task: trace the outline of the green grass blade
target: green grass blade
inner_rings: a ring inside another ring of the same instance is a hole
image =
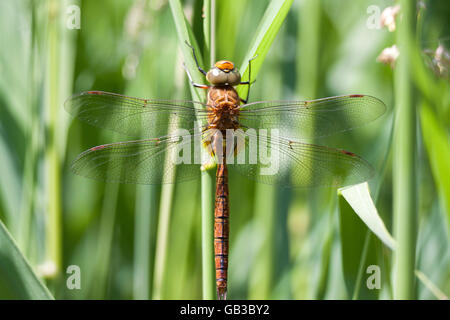
[[[371,231],[386,245],[391,249],[395,249],[395,241],[386,228],[378,213],[370,194],[369,188],[367,182],[365,182],[360,184],[340,189],[340,194],[350,205],[353,210]]]
[[[210,173],[202,173],[202,180],[202,244],[203,260],[202,264],[203,284],[203,299],[213,299],[215,293],[210,291],[214,286],[213,276],[214,272],[213,265],[213,252],[212,248],[213,240],[213,236],[212,232],[213,228],[214,197],[212,192],[214,184],[214,176]],[[205,80],[198,71],[191,49],[183,42],[187,41],[195,47],[197,58],[201,67],[203,60],[197,42],[187,21],[184,15],[180,1],[176,0],[169,0],[179,40],[184,62],[186,67],[190,73],[194,82],[202,84]],[[211,52],[214,52],[212,46],[214,46],[214,30],[210,29],[215,23],[211,12],[206,12],[205,30],[209,28],[210,34],[207,43]],[[205,101],[206,97],[205,90],[199,89],[191,86],[191,93],[194,100],[201,101]],[[205,6],[211,10],[212,4]],[[205,33],[205,39],[209,35]]]
[[[257,55],[258,57],[252,61],[252,77],[251,82],[255,79],[275,38],[292,5],[293,0],[273,0],[268,7],[261,22],[257,28],[258,32],[255,37],[252,46],[246,55],[243,63],[240,68],[243,81],[248,81],[248,61]],[[238,94],[242,97],[246,97],[248,89],[248,86],[244,85],[237,88]]]
[[[297,94],[301,94],[302,98],[309,99],[316,99],[319,85],[319,71],[320,43],[321,39],[320,35],[321,17],[321,1],[311,0],[303,1],[299,11],[299,26],[298,30],[300,40],[298,44],[299,55],[301,58],[298,64],[297,71],[298,78],[297,85]]]
[[[422,106],[420,115],[422,126],[422,133],[431,167],[431,169],[435,183],[439,192],[443,207],[445,208],[447,215],[447,231],[450,232],[450,161],[450,144],[445,129],[433,113],[431,108],[425,103]]]
[[[184,14],[183,9],[179,0],[169,0],[169,2],[176,28],[181,49],[183,56],[183,60],[192,77],[193,81],[197,83],[203,83],[204,79],[198,71],[191,49],[185,43],[186,40],[193,46],[194,46],[199,64],[202,66],[203,62],[202,55],[192,30]],[[206,97],[205,90],[192,87],[191,85],[191,91],[193,99],[197,101],[205,101]]]
[[[2,222],[0,220],[0,299],[53,299],[53,297],[49,291],[36,275],[33,271],[27,260],[19,250],[14,240]]]
[[[211,65],[215,62],[216,52],[216,45],[215,41],[216,37],[216,4],[215,0],[204,0],[203,2],[204,6],[203,10],[204,14],[203,27],[205,46],[204,54],[205,66]]]
[[[262,244],[256,255],[257,264],[249,279],[249,286],[248,290],[250,299],[268,299],[272,297],[274,282],[274,265],[275,249],[274,244],[275,234],[275,205],[277,196],[275,188],[265,185],[258,185],[255,195],[255,219],[259,230],[264,231],[259,235]],[[257,33],[240,69],[242,74],[243,81],[248,81],[248,60],[257,55],[259,56],[252,63],[252,81],[255,79],[274,40],[291,6],[293,1],[283,1],[273,0],[269,5],[257,29]],[[244,85],[237,88],[239,95],[245,98],[247,95],[248,86]]]
[[[255,23],[251,21],[259,21],[259,16],[254,8],[258,6],[265,7],[265,1],[253,2],[237,0],[229,0],[225,1],[217,1],[217,12],[220,12],[217,16],[217,38],[221,40],[217,44],[217,51],[220,53],[217,59],[230,59],[234,56],[233,61],[237,62],[236,52],[242,58],[246,52],[239,46],[243,43],[249,44],[252,38],[248,39],[248,35],[243,34],[242,30],[248,30],[248,23]],[[253,19],[246,19],[244,16],[245,12],[251,12]],[[237,51],[236,48],[242,49]]]
[[[391,249],[395,249],[396,244],[395,241],[387,230],[375,206],[369,191],[368,182],[341,189],[339,193],[340,225],[340,232],[344,278],[348,294],[353,299],[377,299],[380,293],[379,290],[369,288],[366,282],[370,275],[366,272],[372,273],[367,270],[370,265],[375,265],[380,266],[380,274],[383,284],[390,285],[385,280],[389,276],[384,268],[385,262],[381,253],[381,243],[383,243]]]
[[[439,288],[422,272],[416,269],[415,273],[417,277],[426,287],[437,299],[442,300],[447,300],[450,298]]]
[[[339,196],[339,213],[340,233],[342,253],[342,259],[344,278],[348,295],[354,299],[362,298],[363,299],[377,299],[379,290],[369,290],[363,280],[366,270],[369,265],[377,265],[376,255],[374,239],[367,226],[363,223],[361,219],[356,216],[352,207],[342,195]]]

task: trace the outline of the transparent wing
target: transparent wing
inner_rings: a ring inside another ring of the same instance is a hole
[[[232,161],[227,160],[229,166],[247,178],[263,183],[294,187],[328,186],[341,187],[367,181],[373,176],[374,171],[371,165],[359,156],[348,151],[310,144],[297,142],[280,137],[272,137],[252,134],[247,131],[242,139],[246,142],[241,148],[237,147],[237,153]]]
[[[386,105],[380,100],[374,97],[366,95],[347,95],[326,98],[308,101],[266,101],[256,102],[244,105],[241,108],[239,121],[243,128],[268,129],[278,129],[281,136],[297,139],[309,139],[315,137],[321,137],[348,130],[361,126],[380,117],[386,110]]]
[[[185,161],[186,157],[190,157],[195,152],[194,139],[200,136],[201,132],[196,134],[178,135],[168,136],[155,139],[141,140],[113,143],[94,147],[80,154],[74,161],[71,168],[74,173],[89,178],[110,182],[148,184],[171,183],[193,179],[200,175],[200,165],[193,163],[196,161]]]
[[[206,109],[195,110],[194,106],[207,106],[201,102],[169,100],[155,100],[134,98],[118,94],[99,91],[88,91],[73,96],[65,102],[65,107],[67,111],[81,120],[95,126],[109,129],[135,137],[146,137],[151,138],[165,135],[177,128],[184,128],[189,129],[194,127],[194,123],[197,119],[203,122],[206,118],[207,114]]]

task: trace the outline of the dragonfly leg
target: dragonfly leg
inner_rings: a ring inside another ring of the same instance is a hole
[[[248,88],[246,100],[241,98],[241,101],[245,104],[247,103],[249,99],[251,83],[252,84],[257,80],[255,79],[252,83],[251,80],[251,62],[259,56],[257,55],[256,55],[248,61],[249,65],[249,80],[244,82],[239,83],[242,85],[248,85]]]
[[[208,85],[200,84],[195,83],[192,78],[189,71],[183,62],[183,66],[186,72],[189,79],[189,80],[193,86],[198,88],[207,89],[211,86]]]
[[[206,76],[207,72],[199,66],[199,65],[196,55],[194,47],[191,45],[186,41],[185,40],[186,45],[188,45],[192,50],[193,56],[197,67],[200,72],[205,76]]]

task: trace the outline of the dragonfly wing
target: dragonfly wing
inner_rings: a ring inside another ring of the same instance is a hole
[[[366,95],[347,95],[308,101],[271,101],[250,103],[242,106],[239,121],[243,128],[266,129],[278,129],[281,136],[297,139],[307,139],[326,136],[336,133],[356,128],[376,119],[386,112],[386,105],[380,100],[374,97]]]
[[[256,149],[251,139],[256,136],[246,133],[245,146],[239,150],[232,164],[228,162],[230,167],[248,178],[262,183],[279,185],[291,187],[302,187],[325,186],[341,187],[359,183],[369,180],[375,174],[372,166],[365,160],[353,153],[338,149],[298,142],[279,137],[275,138],[258,135],[258,155],[254,155]],[[245,153],[245,161],[239,161],[239,152]]]
[[[193,179],[200,175],[200,165],[186,160],[185,156],[190,157],[193,151],[193,139],[201,133],[193,135],[188,134],[183,136],[176,135],[153,139],[113,143],[94,147],[84,152],[77,157],[72,165],[72,172],[88,178],[110,182],[148,184],[171,183]]]
[[[197,119],[201,121],[206,119],[206,110],[200,108],[196,111],[195,106],[205,106],[203,103],[190,101],[162,100],[155,100],[135,98],[113,93],[98,91],[88,91],[73,96],[65,102],[65,107],[67,111],[81,120],[92,125],[116,131],[134,137],[146,137],[150,138],[163,136],[177,128],[183,128],[190,129],[194,127],[194,123]]]

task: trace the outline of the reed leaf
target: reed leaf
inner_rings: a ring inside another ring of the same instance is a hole
[[[2,221],[0,221],[0,299],[37,299],[41,300],[54,299],[51,293],[34,272],[26,259],[17,246],[17,245],[4,225]]]
[[[450,179],[447,178],[450,177],[450,144],[444,128],[440,121],[436,117],[431,108],[425,101],[421,108],[420,117],[422,125],[422,133],[424,140],[427,153],[430,160],[431,169],[435,183],[439,192],[440,198],[442,202],[442,206],[445,208],[447,224],[447,230],[450,235]]]
[[[272,44],[292,5],[293,0],[272,0],[269,5],[257,29],[257,33],[254,38],[253,42],[248,51],[240,68],[243,81],[248,81],[253,82],[256,78],[260,69],[263,65],[266,56],[270,49]],[[236,89],[240,97],[247,97],[248,86],[241,86]],[[248,72],[249,74],[248,66],[249,60],[254,57],[258,57],[252,61],[252,79],[248,79]]]

